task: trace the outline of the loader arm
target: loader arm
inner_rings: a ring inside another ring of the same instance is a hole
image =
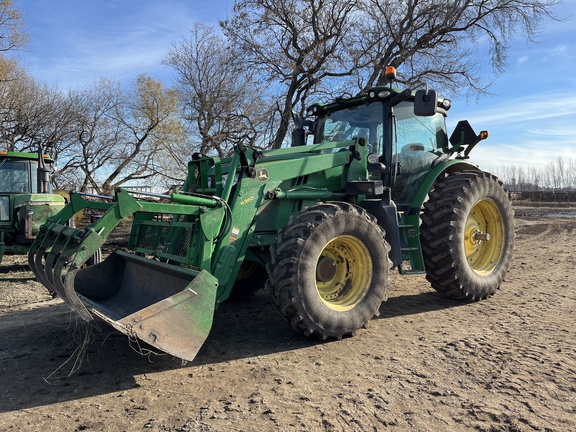
[[[56,293],[84,320],[96,326],[95,317],[103,320],[130,337],[137,337],[166,352],[187,360],[192,360],[208,335],[216,305],[227,299],[251,241],[257,225],[256,213],[264,206],[276,201],[304,197],[309,200],[330,199],[343,199],[347,182],[366,179],[366,147],[363,139],[265,152],[238,145],[232,158],[201,158],[190,163],[185,192],[162,195],[164,203],[135,199],[136,192],[118,188],[109,203],[96,202],[74,193],[70,203],[59,213],[43,226],[30,251],[29,263],[39,281]],[[134,218],[128,246],[132,253],[116,250],[101,263],[84,268],[84,264],[106,241],[109,234],[127,217]],[[337,168],[344,174],[332,188],[288,187],[290,180]],[[66,222],[77,212],[87,208],[97,208],[107,210],[98,220],[83,229],[67,226]]]

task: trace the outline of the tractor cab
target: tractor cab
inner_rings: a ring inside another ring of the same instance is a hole
[[[51,194],[52,188],[49,179],[53,161],[47,156],[38,157],[38,153],[29,153],[1,151],[0,156],[0,262],[5,252],[16,253],[26,253],[38,232],[40,226],[45,222],[48,217],[52,216],[62,209],[65,203],[63,196]]]
[[[373,178],[380,178],[384,185],[391,188],[393,199],[399,204],[410,204],[425,177],[438,158],[447,159],[450,153],[448,147],[449,142],[446,127],[446,113],[450,106],[450,100],[438,98],[435,93],[427,96],[434,100],[435,107],[422,107],[426,94],[425,90],[413,92],[401,91],[387,87],[379,87],[370,90],[367,95],[344,100],[340,99],[328,105],[316,104],[309,108],[308,113],[316,117],[313,126],[314,144],[339,141],[343,142],[362,137],[366,140],[368,147],[369,168]]]

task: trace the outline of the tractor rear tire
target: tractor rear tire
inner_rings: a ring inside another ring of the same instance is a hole
[[[344,202],[331,202],[311,206],[292,219],[279,233],[276,244],[271,247],[271,262],[267,268],[269,276],[268,286],[274,303],[282,316],[297,332],[324,340],[354,335],[359,328],[366,327],[369,320],[379,313],[380,304],[385,300],[389,278],[388,273],[391,265],[388,255],[391,248],[386,241],[384,231],[364,209]]]
[[[502,184],[495,176],[485,172],[460,172],[448,176],[438,181],[430,193],[421,217],[420,235],[427,277],[433,288],[452,299],[481,300],[493,294],[499,289],[510,266],[514,244],[514,232],[513,211],[507,193]]]

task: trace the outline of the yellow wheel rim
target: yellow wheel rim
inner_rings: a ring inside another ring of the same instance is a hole
[[[480,275],[489,275],[501,260],[504,249],[505,228],[501,214],[495,202],[489,199],[484,199],[476,203],[469,214],[466,223],[464,243],[467,260],[474,272]]]
[[[352,236],[344,235],[335,238],[326,244],[316,262],[316,286],[318,294],[323,303],[333,310],[341,312],[354,308],[366,295],[369,290],[373,268],[371,257],[369,251],[363,242]]]

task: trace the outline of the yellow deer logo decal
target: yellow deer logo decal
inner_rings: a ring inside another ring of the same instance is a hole
[[[267,169],[263,168],[259,169],[258,169],[256,173],[257,180],[261,182],[264,182],[269,180],[269,173]]]

